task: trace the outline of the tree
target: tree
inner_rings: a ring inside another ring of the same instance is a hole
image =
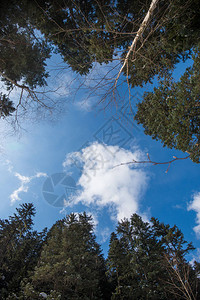
[[[7,85],[10,92],[15,86],[21,89],[22,95],[25,91],[29,96],[29,103],[31,99],[40,105],[44,104],[37,95],[36,88],[45,85],[48,74],[46,70],[46,60],[52,52],[59,53],[67,64],[74,71],[81,75],[86,75],[93,67],[95,62],[104,63],[119,61],[114,68],[118,75],[123,71],[129,84],[133,87],[151,82],[155,75],[163,76],[169,73],[177,63],[191,57],[192,49],[199,41],[199,22],[200,11],[197,0],[189,0],[183,3],[179,0],[167,1],[148,0],[142,1],[120,0],[116,1],[110,0],[95,1],[91,0],[83,1],[77,0],[73,1],[53,0],[55,1],[41,0],[36,1],[14,0],[1,4],[0,40],[1,64],[0,75]],[[117,74],[113,78],[113,86],[112,83],[110,93],[115,89],[118,78]],[[125,61],[126,67],[118,70]],[[22,100],[21,96],[18,104],[23,106]],[[23,80],[23,85],[18,81]]]
[[[106,25],[104,16],[113,18],[110,9],[112,7],[113,1],[108,0],[100,1],[100,2],[88,0],[83,2],[78,0],[74,1],[66,1],[58,0],[53,2],[48,0],[46,1],[38,1],[35,8],[37,11],[37,15],[30,19],[34,25],[38,29],[44,34],[48,41],[56,47],[56,52],[60,53],[64,61],[75,71],[82,75],[87,74],[92,67],[93,62],[99,62],[99,63],[111,61],[113,54],[113,45],[109,41],[110,37],[112,34],[105,29]]]
[[[15,87],[21,91],[18,102],[13,104],[10,102],[8,111],[0,116],[8,118],[14,111],[17,118],[20,106],[25,112],[29,104],[31,109],[36,107],[55,108],[56,103],[53,99],[45,101],[40,88],[46,86],[46,80],[49,74],[46,67],[46,62],[52,53],[60,54],[67,67],[85,78],[93,68],[95,63],[102,64],[113,63],[107,75],[100,78],[98,82],[92,86],[92,93],[97,93],[104,88],[105,93],[102,100],[109,99],[109,104],[116,95],[116,89],[121,86],[122,82],[118,80],[121,74],[125,75],[121,81],[127,81],[130,104],[131,106],[131,87],[143,86],[147,83],[152,83],[156,75],[165,80],[159,90],[159,97],[164,98],[166,93],[164,85],[169,85],[169,89],[177,89],[166,80],[179,62],[183,62],[192,57],[193,50],[199,46],[200,10],[197,0],[188,0],[183,3],[179,0],[166,1],[162,0],[133,1],[129,0],[103,0],[97,1],[89,0],[85,1],[75,0],[64,1],[62,0],[46,1],[41,0],[35,1],[13,0],[8,3],[2,3],[0,13],[1,18],[0,25],[0,46],[1,60],[0,75],[8,90],[4,97],[10,101],[11,94]],[[187,125],[188,116],[181,126],[174,124],[182,120],[179,114],[174,113],[173,126],[168,124],[168,129],[172,136],[168,139],[169,134],[152,132],[152,136],[162,140],[166,146],[190,152],[192,161],[198,162],[199,158],[198,133],[199,120],[197,109],[190,105],[188,113],[192,120],[191,126]],[[186,130],[185,136],[175,132],[179,126],[179,131]],[[184,93],[184,87],[180,84],[179,89]],[[163,121],[161,127],[166,127]],[[155,112],[155,105],[151,110]],[[139,117],[140,111],[137,116],[140,124]],[[179,135],[179,141],[176,140]]]
[[[17,213],[5,220],[0,220],[0,295],[1,299],[5,299],[10,294],[17,294],[20,290],[20,285],[21,281],[29,275],[29,272],[33,270],[37,263],[39,257],[42,244],[44,240],[46,233],[45,229],[41,234],[32,230],[33,221],[32,219],[35,213],[35,209],[31,203],[27,204],[23,204],[17,209]]]
[[[9,100],[9,98],[4,94],[0,93],[0,118],[3,117],[3,118],[7,116],[10,116],[15,110],[14,105],[13,107],[13,102]]]
[[[123,73],[127,76],[132,87],[144,84],[151,81],[157,75],[162,76],[170,71],[177,63],[190,57],[192,48],[197,44],[199,37],[199,20],[200,12],[197,0],[187,1],[183,4],[180,0],[167,1],[138,1],[134,2],[130,0],[124,1],[119,0],[115,1],[109,0],[80,2],[79,0],[64,2],[61,0],[51,2],[47,1],[37,1],[37,16],[32,18],[34,25],[45,35],[49,42],[56,46],[57,50],[72,69],[82,75],[87,74],[92,67],[94,62],[103,63],[107,63],[117,59],[123,65],[127,58],[127,68],[124,68]],[[152,10],[147,19],[145,18],[152,8]],[[131,52],[128,58],[125,54]],[[133,48],[133,39],[135,42]]]
[[[196,287],[193,281],[198,282],[197,276],[195,277],[191,267],[186,261],[184,256],[194,249],[191,243],[187,244],[184,239],[183,235],[179,229],[175,226],[171,227],[160,222],[156,219],[152,218],[151,223],[145,222],[136,214],[133,214],[130,220],[125,219],[118,224],[117,230],[117,234],[112,234],[110,242],[110,246],[108,256],[108,278],[115,287],[113,294],[111,299],[182,299],[183,295],[179,292],[179,298],[175,295],[175,291],[180,288],[181,284],[180,280],[178,280],[173,271],[169,273],[169,262],[174,263],[175,257],[180,261],[176,268],[183,275],[183,269],[187,266],[190,270],[188,283],[196,296]],[[166,257],[168,257],[168,262],[166,266]],[[172,269],[176,267],[174,264]],[[176,288],[173,285],[175,282]]]
[[[103,257],[101,253],[100,247],[95,240],[91,218],[84,213],[77,216],[75,214],[71,214],[62,220],[58,221],[53,225],[48,234],[46,243],[42,251],[38,266],[36,267],[30,282],[34,292],[31,295],[31,299],[37,299],[39,293],[44,292],[49,295],[52,290],[60,295],[62,299],[107,299],[104,289],[106,285],[105,270],[105,265]]]
[[[183,299],[193,300],[198,299],[199,292],[199,271],[196,270],[199,268],[199,264],[195,262],[195,266],[193,267],[189,264],[185,262],[181,262],[176,256],[174,256],[172,261],[166,256],[165,255],[166,261],[166,268],[168,271],[169,276],[170,280],[166,281],[166,288],[174,297]]]
[[[28,12],[24,8],[22,1],[9,1],[9,3],[1,2],[0,7],[0,54],[1,58],[0,69],[0,78],[2,82],[7,90],[7,94],[2,95],[8,102],[13,89],[17,87],[20,91],[20,96],[18,102],[15,101],[15,106],[13,103],[9,102],[9,113],[3,115],[3,117],[11,115],[21,105],[25,110],[25,105],[26,101],[23,101],[23,94],[29,95],[30,100],[34,101],[39,105],[41,104],[34,90],[38,87],[42,87],[46,85],[46,80],[48,76],[48,72],[46,70],[46,59],[50,57],[50,48],[47,44],[44,39],[38,38],[28,22],[29,17]]]
[[[192,243],[187,243],[184,239],[182,232],[176,226],[170,227],[169,225],[165,225],[154,218],[151,219],[154,229],[157,233],[157,235],[160,241],[165,247],[164,258],[163,263],[166,270],[167,270],[168,276],[167,280],[164,278],[165,287],[166,291],[170,293],[176,299],[198,299],[200,291],[199,270],[199,263],[194,262],[194,266],[187,262],[186,255],[192,250],[194,250]]]
[[[20,27],[27,32],[27,28],[33,33],[33,29],[37,28],[55,48],[54,49],[62,55],[63,59],[75,71],[81,74],[85,74],[89,72],[94,62],[106,63],[115,59],[114,54],[120,50],[122,62],[129,45],[130,47],[136,33],[140,27],[140,24],[149,10],[152,1],[138,1],[136,6],[132,1],[114,1],[110,0],[96,1],[87,1],[83,2],[78,0],[65,2],[61,0],[53,1],[47,1],[27,2],[22,0],[20,1],[12,1],[9,7],[3,5],[2,11],[2,15],[7,17],[12,26],[18,22]],[[134,59],[130,57],[128,73],[131,77],[130,81],[133,86],[137,85],[141,85],[150,80],[157,74],[160,74],[171,68],[179,61],[187,57],[187,53],[196,43],[198,38],[199,12],[197,0],[187,1],[183,6],[179,0],[174,0],[170,2],[159,1],[152,16],[149,19],[144,31],[139,34],[139,39],[135,45],[137,49],[132,49],[136,55]],[[20,21],[13,14],[13,9],[17,10],[22,17]],[[10,29],[14,36],[17,32],[14,27]],[[7,40],[8,46],[13,41]],[[4,18],[1,23],[4,24]]]
[[[87,216],[86,213],[78,214],[72,213],[65,218],[56,222],[46,235],[46,230],[40,233],[31,230],[33,223],[32,218],[35,214],[35,210],[32,204],[23,204],[17,209],[17,213],[5,220],[0,220],[0,298],[10,300],[28,300],[45,298],[50,300],[75,299],[159,299],[165,300],[170,299],[181,299],[195,300],[199,298],[200,288],[200,264],[195,261],[193,267],[187,262],[186,257],[193,248],[192,244],[185,241],[182,233],[175,225],[171,227],[162,223],[153,217],[150,222],[145,222],[137,214],[133,214],[129,220],[125,219],[119,222],[116,233],[111,234],[110,244],[106,268],[105,261],[101,253],[100,247],[95,238],[91,216]]]
[[[154,139],[163,141],[163,146],[177,149],[189,153],[192,160],[197,163],[200,161],[200,84],[199,86],[200,78],[200,72],[199,68],[200,60],[200,52],[199,48],[195,48],[194,63],[192,67],[187,68],[187,69],[178,82],[174,82],[168,78],[160,82],[158,88],[154,88],[153,92],[146,93],[142,102],[138,104],[138,109],[135,118],[139,124],[143,124],[145,131],[143,131]]]
[[[169,73],[175,66],[179,62],[184,61],[191,56],[191,50],[199,41],[198,33],[200,24],[198,19],[200,12],[197,1],[185,1],[183,5],[180,0],[168,1],[170,2],[163,1],[159,1],[151,20],[142,36],[137,44],[137,46],[129,60],[129,66],[127,74],[130,78],[129,79],[130,83],[133,87],[138,85],[142,86],[148,82],[152,83],[152,79],[157,75],[161,77]]]

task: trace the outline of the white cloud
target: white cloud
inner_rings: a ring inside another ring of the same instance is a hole
[[[11,204],[13,204],[17,201],[20,201],[21,199],[19,195],[24,192],[24,193],[28,192],[29,187],[29,183],[34,179],[47,176],[47,174],[42,172],[37,172],[35,175],[31,176],[30,177],[19,174],[21,173],[15,172],[12,170],[14,169],[12,163],[9,159],[5,159],[3,163],[7,168],[8,172],[15,176],[20,182],[20,186],[15,190],[13,191],[9,197],[11,202]]]
[[[87,215],[92,217],[92,223],[94,227],[95,232],[96,230],[96,229],[99,223],[97,214],[94,212],[90,211],[86,211]]]
[[[52,97],[57,97],[55,98],[63,97],[67,98],[70,94],[70,91],[74,82],[74,76],[68,72],[66,74],[64,71],[64,73],[54,76],[50,77],[48,81],[48,90]]]
[[[101,239],[100,241],[101,243],[105,243],[110,237],[112,231],[111,231],[109,227],[106,227],[102,230],[100,230],[99,235]]]
[[[103,107],[106,105],[104,100],[101,104],[102,100],[104,94],[105,95],[110,91],[111,91],[114,85],[114,82],[119,70],[119,63],[116,61],[104,64],[95,63],[90,71],[86,76],[79,78],[80,82],[79,87],[76,89],[84,92],[84,97],[78,101],[74,101],[75,107],[84,112],[89,112],[93,110],[98,106],[98,109],[103,103]]]
[[[88,112],[92,111],[97,103],[97,99],[95,98],[96,99],[91,98],[87,98],[85,99],[84,99],[74,102],[76,107],[80,110],[86,112]]]
[[[192,257],[190,261],[189,262],[193,267],[194,265],[195,260],[197,262],[199,262],[200,256],[200,248],[196,248],[196,252],[195,250],[196,253],[192,255]]]
[[[111,208],[112,212],[111,217],[120,220],[125,217],[129,218],[134,213],[138,213],[140,207],[139,203],[147,185],[148,177],[141,165],[128,164],[130,165],[116,166],[125,162],[129,162],[133,160],[142,160],[144,154],[138,149],[134,149],[132,152],[116,146],[106,146],[96,142],[79,152],[72,153],[66,156],[66,160],[64,161],[63,166],[66,167],[71,164],[74,160],[82,164],[82,174],[79,179],[78,183],[81,187],[81,191],[77,197],[74,200],[73,204],[77,204],[80,202],[87,206],[95,205],[101,208],[106,207]],[[113,211],[113,206],[114,208],[114,214]]]
[[[46,173],[38,172],[34,175],[29,177],[27,176],[22,175],[19,173],[15,172],[14,175],[14,176],[18,178],[20,182],[20,187],[15,190],[14,190],[10,196],[11,204],[13,204],[17,201],[21,200],[20,196],[19,196],[23,191],[23,193],[27,193],[29,188],[28,184],[33,180],[33,179],[42,177],[46,177],[47,175]]]
[[[47,174],[43,172],[37,172],[36,175],[35,175],[31,178],[38,178],[43,177],[47,177]]]
[[[193,229],[198,237],[200,237],[200,192],[195,194],[194,193],[193,199],[188,206],[188,210],[190,211],[191,210],[195,211],[197,214],[196,219],[197,227],[196,225]]]
[[[8,170],[11,174],[13,170],[13,166],[10,160],[6,159],[4,163],[4,165],[6,165],[8,169]]]

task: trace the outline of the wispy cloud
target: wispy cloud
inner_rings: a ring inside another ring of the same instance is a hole
[[[67,98],[70,94],[70,91],[74,82],[74,78],[73,74],[70,74],[70,72],[64,72],[61,74],[58,75],[60,76],[55,76],[55,75],[51,77],[50,78],[48,81],[48,90],[49,90],[51,95],[56,98],[63,97]]]
[[[103,64],[95,63],[90,71],[86,76],[79,78],[80,82],[79,86],[76,90],[81,90],[84,94],[79,101],[74,102],[76,108],[84,112],[89,112],[101,106],[101,101],[104,95],[105,95],[113,88],[114,84],[114,79],[117,76],[119,68],[119,64],[115,61],[107,64]],[[106,104],[103,100],[103,106]]]
[[[192,259],[188,262],[193,266],[194,266],[194,262],[197,261],[198,262],[200,258],[200,248],[196,248],[196,253],[194,254],[192,254]]]
[[[134,160],[142,160],[143,154],[139,149],[135,149],[132,151],[126,150],[117,146],[106,146],[96,142],[81,150],[81,152],[72,153],[67,155],[63,165],[64,167],[68,167],[72,161],[77,160],[82,164],[82,173],[77,184],[82,188],[79,194],[74,200],[72,204],[76,204],[81,203],[87,206],[91,206],[94,205],[100,207],[98,208],[109,207],[111,214],[111,218],[120,220],[125,217],[129,217],[134,213],[138,213],[140,209],[140,201],[147,186],[148,178],[146,171],[140,166],[130,165],[116,166],[123,162],[128,162]]]
[[[10,160],[7,159],[4,161],[4,165],[6,165],[9,172],[12,173],[13,169],[13,166]]]
[[[15,171],[14,176],[18,178],[20,182],[20,187],[15,190],[14,190],[10,196],[10,197],[11,204],[13,204],[17,201],[21,200],[20,195],[22,193],[27,193],[28,191],[30,182],[34,179],[42,177],[47,177],[47,175],[46,173],[38,172],[34,175],[29,177],[27,176],[22,175],[19,173],[16,172]]]
[[[193,199],[188,206],[188,210],[190,211],[191,210],[195,211],[197,215],[196,218],[196,222],[197,224],[193,229],[195,232],[198,238],[199,237],[200,239],[200,192],[194,194]]]
[[[105,243],[110,237],[112,231],[111,230],[109,227],[105,227],[105,228],[100,230],[98,233],[100,237],[100,241],[101,243]]]
[[[95,98],[87,98],[86,96],[86,99],[78,100],[80,101],[75,101],[74,103],[77,109],[85,112],[89,112],[92,111],[97,103],[97,99]]]

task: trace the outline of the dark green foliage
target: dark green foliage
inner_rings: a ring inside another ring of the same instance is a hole
[[[84,213],[77,216],[75,214],[71,214],[64,219],[57,222],[50,230],[48,234],[47,241],[42,251],[39,263],[31,279],[31,284],[34,289],[34,293],[37,294],[42,291],[48,294],[53,290],[61,295],[61,299],[107,299],[104,290],[106,286],[105,269],[104,260],[99,246],[96,242],[90,217]]]
[[[193,267],[186,261],[186,256],[193,248],[192,244],[185,241],[182,232],[175,226],[171,227],[159,222],[156,218],[151,218],[151,223],[145,222],[137,214],[133,214],[130,220],[125,219],[119,223],[116,232],[111,235],[107,264],[107,269],[99,245],[96,241],[93,229],[92,218],[85,213],[76,215],[72,213],[65,218],[56,222],[46,235],[45,229],[41,234],[31,230],[33,223],[32,218],[35,214],[35,210],[32,204],[23,204],[12,217],[6,220],[0,220],[0,298],[8,300],[29,300],[46,298],[50,300],[55,299],[121,299],[127,300],[138,299],[161,299],[165,300],[172,299],[198,299],[200,291],[199,284],[200,264],[195,262]]]
[[[32,230],[33,223],[32,219],[35,214],[35,210],[32,204],[23,204],[17,209],[17,213],[5,220],[0,220],[0,298],[4,299],[11,293],[18,293],[20,289],[20,281],[30,274],[28,273],[33,270],[37,263],[40,253],[41,247],[45,237],[45,229],[42,233],[38,233]]]
[[[138,123],[144,125],[145,133],[149,135],[154,139],[162,141],[164,146],[171,148],[173,147],[184,152],[191,154],[190,158],[195,162],[199,162],[200,158],[200,55],[199,48],[196,48],[194,56],[194,63],[192,67],[188,68],[177,83],[173,82],[168,78],[160,82],[159,88],[154,88],[154,92],[144,94],[144,99],[138,106],[138,110],[135,117]]]
[[[46,70],[46,61],[50,56],[50,52],[59,53],[70,68],[81,75],[86,75],[97,61],[99,64],[112,62],[117,57],[122,62],[151,4],[151,0],[134,1],[130,0],[102,0],[98,1],[90,0],[66,0],[41,0],[35,1],[14,0],[7,2],[1,0],[0,9],[0,73],[2,81],[6,83],[9,93],[20,82],[27,87],[33,89],[45,85],[48,74]],[[179,0],[166,1],[162,0],[158,3],[146,28],[129,58],[127,66],[123,71],[126,75],[128,69],[129,82],[132,87],[141,86],[153,80],[156,74],[160,78],[165,78],[154,92],[146,94],[143,102],[139,104],[136,120],[144,125],[145,132],[156,139],[160,139],[165,146],[178,149],[189,153],[192,160],[198,163],[200,158],[199,135],[199,62],[198,45],[200,41],[200,8],[198,0],[188,0],[183,2]],[[197,51],[193,67],[186,70],[179,83],[172,83],[168,79],[177,63],[182,62],[191,57],[195,49]],[[0,116],[6,117],[14,113],[14,107],[6,95],[0,97],[7,101],[6,105],[0,105],[1,112]]]
[[[78,0],[74,1],[38,1],[37,14],[32,16],[31,20],[38,29],[45,35],[49,42],[56,46],[56,49],[73,70],[81,74],[85,74],[89,72],[94,62],[105,63],[113,60],[115,52],[121,50],[121,58],[123,58],[127,52],[128,47],[130,46],[141,23],[150,6],[151,1],[138,1],[126,0],[110,1],[106,0],[96,1],[88,0],[83,2]],[[184,4],[179,0],[171,1],[160,1],[143,35],[137,44],[136,49],[141,49],[135,53],[134,57],[130,56],[129,63],[129,75],[132,86],[143,85],[153,79],[156,74],[162,76],[170,71],[178,62],[183,61],[190,56],[192,47],[196,45],[199,40],[200,18],[200,10],[198,0],[188,1]]]
[[[114,46],[111,42],[113,35],[106,30],[106,26],[105,17],[111,19],[113,18],[111,9],[113,2],[106,0],[98,2],[90,0],[88,1],[62,1],[38,1],[38,6],[36,7],[37,15],[32,16],[31,21],[45,36],[49,42],[55,46],[55,51],[61,54],[65,62],[75,71],[82,75],[87,74],[92,67],[93,62],[106,63],[112,60],[114,48]]]
[[[28,13],[23,5],[23,1],[8,1],[10,2],[1,1],[0,8],[0,55],[1,59],[0,70],[3,79],[7,84],[9,90],[14,83],[22,80],[24,84],[28,85],[31,89],[37,86],[43,86],[46,82],[45,80],[48,75],[45,69],[46,65],[45,61],[49,56],[49,48],[45,42],[36,38],[33,29],[28,24]]]
[[[143,221],[138,215],[134,214],[130,220],[125,220],[120,222],[117,228],[117,234],[112,234],[110,242],[110,247],[108,257],[108,273],[109,279],[115,288],[112,299],[170,299],[182,299],[182,294],[180,297],[174,296],[174,292],[181,288],[181,283],[175,275],[173,267],[178,269],[183,278],[185,269],[189,271],[189,280],[195,294],[197,279],[191,267],[185,260],[185,255],[194,249],[192,245],[185,242],[182,233],[176,226],[172,227],[164,224],[153,218],[151,220],[151,224]],[[179,263],[174,265],[175,258]],[[171,285],[175,283],[176,289]]]
[[[15,110],[14,105],[13,107],[13,102],[9,100],[9,98],[4,94],[0,93],[0,118],[2,117],[4,118],[11,115]]]
[[[25,42],[27,47],[27,54],[34,59],[40,62],[41,68],[34,72],[34,76],[38,72],[37,82],[44,83],[39,81],[45,78],[44,67],[44,61],[47,56],[45,45],[35,43],[35,49],[33,49],[32,39],[34,33],[33,29],[37,28],[54,48],[54,50],[62,55],[64,61],[75,71],[82,75],[87,74],[92,67],[94,62],[107,63],[114,59],[116,51],[121,50],[121,58],[123,58],[132,42],[141,23],[150,6],[151,1],[134,1],[130,0],[122,1],[104,0],[98,1],[88,0],[83,2],[79,0],[71,1],[56,0],[52,1],[10,1],[8,8],[3,4],[1,28],[6,23],[7,36],[12,35],[4,43],[4,47],[8,48],[8,53],[14,53],[14,49],[18,48],[23,55],[22,49]],[[176,63],[185,59],[190,56],[192,47],[196,45],[199,41],[200,15],[200,9],[198,4],[198,0],[187,1],[183,4],[180,0],[166,1],[159,1],[159,2],[149,24],[142,37],[137,43],[135,56],[130,58],[129,63],[129,75],[132,86],[142,85],[152,80],[157,73],[161,76],[173,68]],[[27,63],[26,57],[22,55],[21,61]],[[13,36],[19,36],[17,45],[16,43]],[[16,10],[21,17],[20,21],[16,16]],[[17,22],[22,30],[20,32],[16,26]],[[18,69],[15,65],[16,60],[11,64]],[[44,46],[42,52],[40,46]]]
[[[137,85],[142,86],[148,82],[152,83],[152,79],[157,75],[160,77],[166,76],[175,66],[179,62],[184,61],[191,56],[191,51],[194,46],[198,44],[199,40],[200,22],[200,9],[198,0],[188,1],[172,0],[174,1],[159,1],[159,2],[151,20],[137,46],[140,50],[135,53],[134,57],[130,57],[129,62],[129,74],[130,82],[133,87]],[[149,1],[147,9],[148,9],[151,1]]]

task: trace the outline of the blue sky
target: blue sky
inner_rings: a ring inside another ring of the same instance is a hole
[[[144,135],[142,127],[132,123],[132,119],[128,112],[128,96],[125,92],[127,85],[122,85],[120,92],[122,100],[117,109],[115,103],[104,110],[105,104],[95,106],[99,100],[97,96],[87,99],[88,86],[95,77],[106,73],[105,69],[98,68],[85,83],[85,90],[80,89],[75,96],[74,92],[78,85],[75,75],[68,71],[56,71],[54,66],[58,66],[59,60],[56,56],[49,62],[49,67],[52,71],[52,76],[49,80],[49,88],[59,87],[59,93],[52,93],[51,97],[60,101],[59,111],[43,120],[34,116],[28,116],[21,124],[23,128],[19,134],[11,134],[9,124],[1,120],[0,183],[1,189],[0,218],[5,218],[12,214],[19,204],[25,202],[33,202],[37,211],[35,219],[35,229],[42,230],[45,226],[50,227],[54,222],[68,213],[85,211],[93,215],[95,224],[95,230],[98,242],[102,245],[105,255],[107,252],[110,234],[115,228],[118,220],[124,217],[128,217],[135,212],[141,215],[147,221],[153,216],[166,223],[172,225],[176,224],[182,231],[187,241],[192,241],[196,249],[200,248],[200,195],[199,166],[188,160],[174,162],[166,173],[168,165],[133,165],[117,166],[118,164],[134,160],[147,160],[147,152],[151,159],[158,162],[169,161],[175,156],[180,157],[187,156],[182,152],[163,148],[161,143],[154,141],[148,136]],[[54,186],[55,191],[48,194],[65,195],[63,207],[55,207],[56,200],[52,206],[47,199],[48,191],[44,195],[44,184],[48,185],[54,178],[63,175],[51,175],[60,173],[73,178],[77,184],[75,194],[66,195],[65,185],[60,182]],[[131,90],[133,103],[139,101],[144,89]],[[183,64],[174,72],[177,79],[185,68]],[[152,87],[149,84],[145,89],[149,91]],[[194,255],[198,258],[198,250]]]

